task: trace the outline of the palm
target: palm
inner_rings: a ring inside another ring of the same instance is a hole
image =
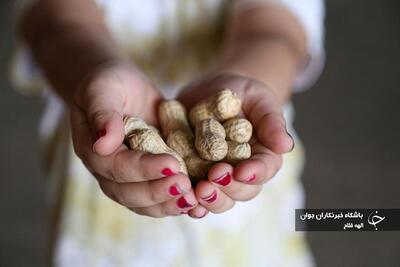
[[[123,115],[135,116],[144,119],[148,123],[155,126],[158,126],[157,112],[158,106],[162,99],[160,92],[146,80],[146,78],[139,74],[135,73],[120,73],[115,85],[119,90],[121,92],[123,104]]]
[[[254,80],[247,78],[231,74],[226,74],[208,78],[199,83],[192,84],[184,88],[178,98],[188,109],[203,99],[208,97],[217,91],[226,88],[231,90],[238,94],[243,104],[242,106],[243,116],[250,120],[254,127],[255,131],[255,138],[259,141],[266,147],[279,154],[285,153],[291,149],[292,145],[292,140],[286,138],[286,124],[282,115],[281,106],[274,94],[268,87]],[[278,135],[282,133],[283,139]]]
[[[132,67],[123,65],[119,66],[106,68],[95,74],[76,95],[72,110],[77,110],[76,114],[80,114],[77,119],[85,123],[90,130],[89,135],[95,136],[102,132],[107,132],[107,136],[99,142],[96,142],[94,149],[102,155],[108,155],[117,149],[122,143],[124,136],[123,116],[127,115],[140,117],[150,124],[157,126],[157,107],[161,99],[161,95],[137,70]]]
[[[171,155],[149,155],[140,151],[130,151],[123,143],[125,136],[123,120],[124,114],[143,118],[150,124],[157,125],[157,108],[161,98],[161,94],[134,69],[124,65],[108,68],[100,71],[81,87],[71,108],[71,125],[74,148],[77,155],[97,179],[102,190],[107,196],[137,213],[155,217],[163,217],[169,215],[176,215],[186,211],[197,204],[188,176],[178,174],[179,164]],[[163,179],[167,174],[170,179]],[[176,189],[171,192],[171,187]]]
[[[254,130],[253,138],[251,143],[252,147],[252,154],[251,158],[242,162],[236,167],[226,163],[216,163],[210,170],[208,174],[208,181],[204,181],[199,183],[196,188],[196,194],[201,205],[213,212],[222,212],[232,207],[235,201],[241,201],[250,199],[257,195],[261,189],[261,185],[267,181],[279,170],[282,160],[281,154],[289,151],[293,145],[293,140],[287,135],[285,121],[282,115],[281,107],[274,94],[271,90],[261,83],[251,79],[231,74],[226,74],[208,78],[200,82],[189,85],[182,92],[178,98],[188,109],[205,98],[224,88],[228,88],[238,94],[242,101],[242,116],[245,116],[252,123]],[[233,178],[232,182],[227,185],[220,186],[216,182],[218,177],[227,173],[231,174]],[[203,200],[212,192],[218,192],[219,198],[215,203],[209,203]],[[192,211],[194,215],[197,211]]]

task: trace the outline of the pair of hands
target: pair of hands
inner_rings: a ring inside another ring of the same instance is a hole
[[[228,88],[237,93],[242,100],[243,115],[250,120],[254,128],[254,136],[251,141],[252,157],[235,167],[225,162],[216,163],[210,170],[207,176],[192,189],[189,177],[179,173],[178,161],[168,154],[154,155],[130,150],[123,144],[124,134],[123,116],[128,115],[143,118],[147,123],[157,127],[157,108],[162,99],[160,92],[136,69],[129,65],[120,64],[103,68],[90,77],[75,93],[74,101],[71,105],[71,119],[74,149],[85,165],[97,179],[102,190],[107,196],[138,214],[154,217],[163,217],[188,213],[191,217],[198,218],[204,217],[208,212],[221,213],[232,208],[236,201],[245,201],[253,198],[262,190],[262,185],[275,175],[282,163],[282,154],[291,150],[294,145],[293,140],[286,130],[286,125],[279,102],[271,89],[252,79],[232,74],[221,74],[206,78],[185,88],[178,98],[189,110],[194,104],[223,88]]]

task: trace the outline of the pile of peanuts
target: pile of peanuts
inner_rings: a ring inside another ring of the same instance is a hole
[[[168,153],[175,157],[180,162],[180,172],[187,174],[194,179],[207,177],[208,171],[215,162],[224,161],[232,164],[236,164],[241,161],[247,159],[251,156],[251,148],[248,142],[252,135],[252,125],[247,119],[237,117],[241,110],[241,100],[235,93],[228,89],[223,89],[212,96],[196,104],[190,111],[188,116],[185,108],[182,104],[175,100],[164,101],[159,105],[158,116],[163,138],[157,129],[147,124],[138,117],[124,117],[126,142],[131,149],[154,154]]]

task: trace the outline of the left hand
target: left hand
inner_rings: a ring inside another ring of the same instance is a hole
[[[185,88],[178,98],[189,110],[194,104],[222,89],[227,88],[237,93],[242,101],[242,116],[246,117],[253,125],[253,137],[251,141],[252,155],[248,160],[243,161],[235,167],[225,162],[216,163],[208,173],[208,180],[203,180],[198,183],[195,189],[196,196],[200,204],[189,212],[190,216],[198,218],[205,216],[208,211],[215,213],[222,213],[232,208],[236,201],[244,201],[252,199],[260,193],[262,186],[274,176],[282,165],[282,155],[292,150],[294,146],[294,140],[286,131],[286,122],[283,116],[282,107],[273,91],[265,85],[260,82],[250,78],[228,73],[206,78]]]

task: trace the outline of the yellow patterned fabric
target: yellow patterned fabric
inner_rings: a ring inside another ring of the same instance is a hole
[[[284,156],[283,168],[264,188],[261,194],[253,200],[236,204],[232,210],[218,215],[209,215],[199,221],[186,216],[155,219],[137,215],[107,198],[101,191],[96,181],[73,152],[66,115],[63,111],[63,104],[47,90],[47,114],[42,122],[42,140],[50,186],[51,210],[54,220],[52,231],[53,241],[51,259],[53,265],[69,267],[92,266],[229,266],[313,266],[313,260],[306,244],[304,234],[294,231],[294,209],[303,207],[304,194],[300,179],[304,163],[304,150],[291,126],[293,114],[290,104],[285,109],[289,130],[296,139],[296,149]],[[143,1],[111,0],[97,0],[103,10],[109,27],[121,48],[129,54],[134,62],[168,95],[173,96],[179,87],[194,79],[212,64],[219,47],[225,19],[230,1],[202,0],[149,0]],[[20,86],[25,87],[30,79],[36,87],[41,86],[40,72],[29,63],[29,55],[26,51],[17,56],[17,62],[24,62],[15,68],[14,77]]]
[[[181,216],[157,219],[137,215],[106,197],[101,191],[96,181],[73,152],[70,138],[65,136],[58,149],[59,164],[55,164],[59,170],[54,170],[52,179],[63,179],[65,184],[54,254],[54,262],[56,266],[258,266],[312,266],[313,262],[306,243],[304,233],[294,232],[294,209],[303,207],[304,193],[299,179],[304,165],[304,154],[302,145],[296,137],[296,148],[290,153],[284,156],[284,164],[282,169],[264,188],[261,194],[251,201],[239,203],[231,210],[223,214],[211,214],[198,221],[187,216]],[[69,150],[63,150],[66,146]],[[60,173],[60,169],[66,170]]]

